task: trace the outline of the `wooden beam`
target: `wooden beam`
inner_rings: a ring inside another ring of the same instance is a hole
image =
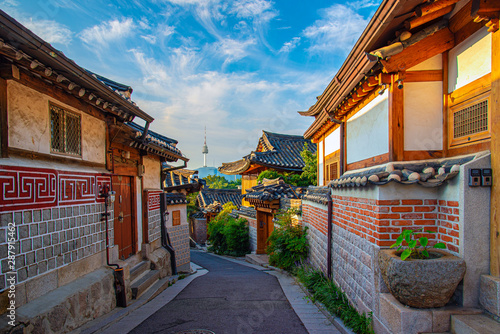
[[[462,7],[455,15],[450,18],[449,23],[449,28],[452,33],[456,33],[458,31],[468,23],[473,21],[471,14],[472,1],[470,1]]]
[[[441,70],[425,70],[423,71],[407,71],[404,76],[404,82],[421,82],[442,81],[443,79],[443,71]]]
[[[442,121],[443,119],[443,143],[442,145],[444,158],[448,156],[448,93],[449,87],[448,89],[449,81],[449,51],[447,51],[442,54],[442,65],[443,71],[442,69],[443,80],[442,84],[443,98]]]
[[[424,16],[418,17],[418,16],[409,20],[405,22],[405,27],[407,30],[411,30],[423,25],[434,20],[443,16],[451,12],[455,6],[455,4],[451,5],[443,8]]]
[[[396,82],[394,82],[390,85],[389,92],[389,157],[390,161],[403,161],[404,157],[404,88],[398,88]]]
[[[402,71],[406,70],[426,60],[444,52],[454,47],[455,43],[455,39],[454,36],[448,28],[444,28],[414,44],[409,46],[399,53],[392,56],[386,60],[380,60],[384,68],[384,72],[388,73]]]
[[[439,0],[441,1],[430,2],[432,3],[424,4],[419,6],[415,9],[415,13],[417,17],[421,17],[424,16],[429,15],[446,7],[453,5],[461,0]]]
[[[8,132],[8,119],[7,96],[7,81],[0,78],[0,158],[8,158],[9,154],[9,149],[8,140],[9,139]]]
[[[389,162],[389,155],[390,154],[387,153],[380,155],[369,158],[349,164],[346,167],[346,171],[356,170],[359,169],[378,165]]]
[[[490,274],[497,277],[500,276],[500,57],[494,52],[492,52],[491,67],[491,93],[490,97],[491,101],[491,165],[493,173],[493,186],[491,190],[491,196],[490,251]],[[492,32],[492,50],[500,50],[500,31]]]

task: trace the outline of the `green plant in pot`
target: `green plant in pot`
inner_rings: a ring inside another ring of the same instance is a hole
[[[401,260],[405,260],[409,258],[414,259],[423,259],[430,258],[430,255],[428,251],[429,245],[429,239],[423,236],[418,238],[417,235],[422,233],[425,230],[422,229],[417,231],[405,229],[402,233],[397,239],[395,243],[389,248],[397,247],[397,252],[404,248],[403,241],[407,242],[407,246],[401,254]],[[432,246],[433,248],[440,249],[446,249],[446,245],[441,242]],[[425,231],[427,233],[435,233],[437,232],[431,231]]]
[[[431,246],[427,237],[422,235],[426,233],[436,233],[430,231],[405,229],[390,249],[382,249],[379,253],[379,263],[382,277],[392,295],[403,304],[409,306],[417,308],[429,308],[445,306],[451,298],[457,286],[464,276],[466,268],[464,260],[443,250],[447,247],[442,243],[437,243]]]

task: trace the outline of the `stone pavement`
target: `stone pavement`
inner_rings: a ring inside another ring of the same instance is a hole
[[[341,333],[313,303],[306,299],[304,292],[295,282],[293,278],[284,273],[234,259],[230,259],[202,252],[192,251],[192,261],[202,266],[197,268],[197,273],[177,282],[151,301],[134,311],[126,317],[98,332],[103,333],[175,333],[186,330],[203,329],[211,330],[217,334],[228,333],[311,333],[318,334],[329,333],[336,334]]]

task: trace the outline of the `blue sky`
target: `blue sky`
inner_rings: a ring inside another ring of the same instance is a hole
[[[237,160],[254,150],[262,131],[302,135],[314,118],[298,116],[297,111],[307,110],[323,91],[341,65],[378,6],[381,0],[338,1],[302,0],[154,0],[150,1],[128,0],[103,1],[97,0],[76,1],[66,0],[0,0],[0,8],[16,19],[83,67],[134,88],[132,99],[146,112],[155,118],[150,129],[179,140],[179,149],[190,159],[188,168],[196,168],[202,165],[203,128],[207,126],[208,165],[218,167],[221,163]]]

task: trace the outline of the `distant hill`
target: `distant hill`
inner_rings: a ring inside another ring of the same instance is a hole
[[[241,178],[241,175],[227,175],[220,173],[216,167],[201,167],[193,170],[198,171],[198,175],[199,179],[207,177],[209,175],[216,175],[224,177],[228,181],[233,181],[237,180]]]

